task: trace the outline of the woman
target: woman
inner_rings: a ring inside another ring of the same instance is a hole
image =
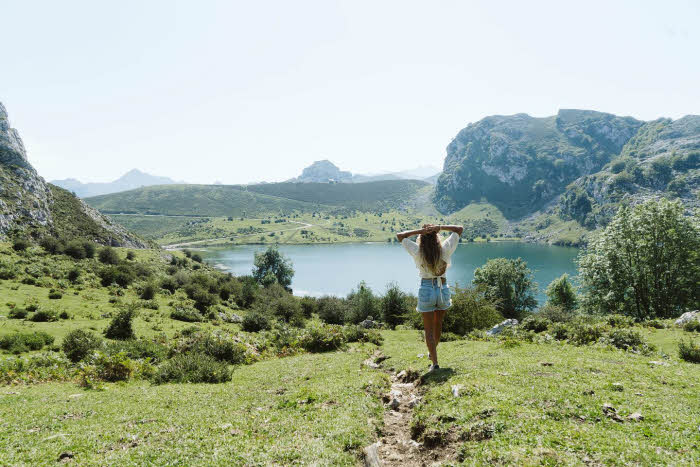
[[[450,257],[456,249],[463,230],[463,226],[453,225],[440,225],[426,224],[419,230],[401,232],[397,234],[398,240],[413,258],[419,271],[421,281],[418,293],[418,300],[417,311],[421,312],[425,331],[425,338],[431,362],[430,371],[439,369],[436,347],[439,344],[443,321],[446,311],[451,305],[451,294],[444,275],[450,264]],[[438,234],[442,230],[453,232],[444,241],[440,241]],[[409,238],[414,235],[419,235],[416,243]]]

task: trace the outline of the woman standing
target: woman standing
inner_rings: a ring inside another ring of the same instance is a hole
[[[451,305],[451,294],[445,278],[446,269],[450,266],[450,258],[456,249],[463,230],[463,226],[453,225],[440,225],[426,224],[419,230],[401,232],[397,234],[398,240],[413,258],[419,271],[421,281],[418,293],[418,300],[417,311],[421,312],[425,331],[425,338],[431,362],[430,370],[439,369],[436,347],[439,344],[443,321],[446,311]],[[442,230],[453,232],[444,241],[440,241],[438,234]],[[418,234],[417,243],[408,238]]]

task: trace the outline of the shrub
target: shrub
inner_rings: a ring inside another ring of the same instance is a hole
[[[48,298],[51,299],[61,299],[63,295],[61,294],[63,293],[54,289],[52,289],[49,291]]]
[[[572,311],[568,311],[560,306],[551,304],[552,303],[548,302],[537,311],[537,315],[547,319],[553,323],[564,323],[572,321],[577,315]]]
[[[523,320],[522,325],[523,329],[539,333],[546,331],[551,323],[547,318],[536,315],[530,315]]]
[[[655,319],[651,320],[649,320],[643,323],[648,327],[649,327],[657,329],[664,329],[668,326],[662,321]]]
[[[61,347],[67,358],[73,362],[77,362],[82,360],[94,351],[100,348],[103,344],[102,338],[89,330],[79,329],[74,329],[67,334],[63,339]]]
[[[389,285],[383,297],[382,297],[380,306],[382,319],[389,327],[393,329],[397,325],[402,323],[408,314],[409,312],[406,299],[406,294],[400,290],[399,285],[394,283]]]
[[[21,251],[25,251],[32,244],[26,239],[21,237],[17,237],[13,239],[12,246],[13,250],[16,251],[20,252]]]
[[[119,340],[134,339],[133,320],[137,314],[138,309],[135,304],[131,304],[122,307],[112,319],[109,325],[105,330],[104,333],[107,338]]]
[[[0,360],[0,382],[7,384],[15,384],[19,381],[25,383],[35,383],[53,381],[66,381],[72,377],[72,372],[67,361],[62,356],[52,353],[44,353],[37,355],[33,355],[26,357],[13,357]]]
[[[83,242],[79,240],[73,240],[68,242],[65,247],[63,252],[68,256],[74,259],[79,260],[86,258],[86,254],[85,250],[83,246]]]
[[[242,325],[242,329],[247,332],[258,332],[262,330],[269,330],[271,326],[270,322],[266,315],[256,310],[250,312],[243,317]]]
[[[168,348],[164,345],[154,340],[142,339],[134,339],[123,341],[115,341],[107,343],[107,354],[123,353],[128,357],[132,359],[149,359],[151,362],[158,363],[166,360],[168,353]]]
[[[607,338],[608,342],[613,346],[625,350],[640,350],[644,347],[648,346],[638,331],[633,329],[625,328],[627,329],[615,329],[610,332]]]
[[[104,264],[111,265],[117,265],[119,262],[119,256],[117,251],[113,248],[109,246],[106,246],[99,250],[98,260]]]
[[[196,283],[191,283],[184,288],[187,295],[194,303],[195,308],[202,312],[206,312],[209,308],[209,307],[218,303],[218,297],[206,290],[200,285]]]
[[[478,286],[483,286],[487,297],[495,303],[498,310],[507,318],[520,318],[524,312],[534,309],[537,303],[534,297],[534,292],[538,285],[532,281],[532,274],[525,261],[520,258],[514,260],[503,258],[495,258],[487,261],[485,265],[475,270],[473,283]]]
[[[247,348],[244,343],[237,342],[221,333],[197,332],[183,339],[178,342],[173,350],[176,353],[200,353],[208,355],[220,361],[224,361],[233,364],[240,364],[246,361]]]
[[[131,377],[135,368],[134,362],[127,356],[125,352],[119,352],[115,354],[106,354],[101,352],[97,354],[94,362],[99,378],[105,381],[113,382],[120,381],[128,381]]]
[[[179,285],[177,283],[172,277],[167,277],[162,280],[160,285],[161,289],[166,290],[172,293],[175,293]]]
[[[135,259],[135,253],[132,251],[128,251],[126,255],[126,259],[129,261],[131,261]]]
[[[317,313],[318,307],[317,300],[313,297],[307,296],[303,296],[300,301],[301,308],[303,313],[306,318],[311,318],[312,314]]]
[[[259,291],[259,286],[257,282],[253,277],[249,276],[243,276],[238,278],[242,282],[241,295],[236,297],[236,302],[239,306],[243,308],[247,308],[251,306],[256,299]]]
[[[689,216],[684,216],[684,206],[677,201],[652,200],[631,208],[623,205],[605,230],[591,240],[586,251],[579,259],[580,276],[585,290],[583,305],[591,312],[603,314],[619,313],[641,320],[651,318],[668,318],[678,315],[682,309],[693,307],[700,299],[700,263],[697,259],[700,248],[700,226]]]
[[[299,300],[291,294],[280,285],[275,283],[265,289],[261,295],[261,301],[256,306],[260,311],[274,316],[278,319],[298,327],[304,326],[304,315]]]
[[[358,325],[348,325],[343,328],[344,339],[348,342],[368,342],[377,345],[381,345],[383,341],[383,337],[377,330],[364,328]]]
[[[700,332],[700,320],[698,319],[694,319],[685,323],[683,327],[684,330],[690,332]]]
[[[274,247],[270,247],[263,253],[256,253],[254,257],[254,265],[253,276],[258,283],[262,284],[267,276],[274,277],[274,281],[286,288],[290,287],[294,272],[291,262]]]
[[[29,320],[35,322],[54,322],[59,320],[59,318],[55,311],[43,309],[40,309],[30,316]]]
[[[443,332],[440,336],[440,342],[447,342],[456,341],[464,339],[464,337],[465,336],[450,332]]]
[[[39,244],[46,252],[54,255],[62,253],[63,249],[63,245],[59,240],[55,238],[50,236],[46,236],[40,240]]]
[[[563,323],[554,323],[550,330],[550,334],[557,340],[566,340],[569,336],[569,326]]]
[[[117,266],[110,266],[106,267],[99,272],[101,282],[104,287],[107,287],[113,284],[116,284],[123,288],[127,287],[135,280],[135,274],[132,268],[127,265],[122,264]]]
[[[156,290],[156,286],[151,283],[147,283],[149,284],[144,285],[141,290],[139,295],[141,299],[146,300],[151,300],[155,297],[157,292]]]
[[[348,317],[348,321],[354,323],[359,323],[371,316],[371,317],[375,318],[379,316],[379,306],[380,302],[378,298],[374,296],[373,292],[363,280],[358,286],[356,290],[354,290],[349,294],[347,299],[350,305],[351,309],[350,315]]]
[[[80,277],[81,273],[80,269],[76,267],[70,270],[67,275],[67,279],[72,283],[76,283]]]
[[[10,310],[8,314],[8,318],[13,319],[24,319],[26,318],[28,314],[28,310],[22,308],[18,308],[17,307],[10,309]]]
[[[634,319],[630,317],[623,315],[617,314],[613,314],[605,317],[604,321],[610,326],[614,328],[623,328],[630,327],[634,325]]]
[[[572,343],[579,345],[585,345],[597,342],[603,335],[605,330],[604,326],[600,324],[587,324],[577,323],[570,328],[569,339]]]
[[[451,332],[463,336],[474,330],[487,329],[502,321],[503,318],[496,308],[493,302],[487,298],[482,288],[472,287],[465,288],[453,287],[452,306],[446,314],[444,319],[443,330],[447,332]],[[419,323],[421,330],[423,323]]]
[[[200,312],[192,308],[181,306],[176,306],[174,310],[171,312],[170,317],[173,319],[186,322],[201,322],[204,318]]]
[[[188,353],[176,355],[159,367],[153,378],[154,384],[162,384],[170,382],[179,383],[220,383],[230,381],[232,377],[231,371],[226,363],[218,361],[214,358],[208,355],[200,353]]]
[[[83,249],[85,253],[85,257],[88,258],[94,258],[96,251],[96,244],[93,242],[86,240],[82,242]]]
[[[691,341],[687,341],[681,340],[678,345],[679,356],[682,360],[693,363],[700,363],[700,345]]]
[[[201,263],[203,262],[203,258],[198,254],[193,254],[191,258],[194,262]]]
[[[7,261],[0,258],[0,279],[3,280],[14,279],[20,274],[20,270],[18,265],[11,261]]]
[[[342,326],[321,323],[309,326],[302,335],[300,341],[302,347],[309,352],[325,352],[339,349],[345,345],[346,341],[343,332]]]
[[[577,302],[576,292],[569,279],[568,273],[563,275],[551,282],[545,292],[548,298],[548,303],[555,306],[559,306],[564,310],[570,312],[576,308]]]
[[[348,302],[344,299],[332,296],[324,296],[317,300],[317,310],[319,318],[323,321],[329,324],[342,324],[346,322],[352,311]]]
[[[39,350],[46,346],[53,344],[54,340],[54,337],[42,331],[39,331],[31,333],[16,333],[7,335],[0,338],[0,349],[6,350],[12,353],[16,354],[28,351],[34,351]]]

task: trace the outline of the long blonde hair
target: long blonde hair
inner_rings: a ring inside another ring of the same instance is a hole
[[[429,270],[434,274],[439,276],[444,274],[447,264],[441,257],[442,253],[442,248],[437,232],[430,232],[432,233],[420,234],[418,239],[420,256]]]

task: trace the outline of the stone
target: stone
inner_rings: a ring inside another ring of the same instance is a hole
[[[489,330],[485,333],[489,336],[498,335],[504,330],[509,327],[515,326],[519,323],[517,319],[507,319],[494,326]]]
[[[627,419],[633,421],[643,421],[644,419],[644,418],[640,412],[635,412],[631,414],[627,417]]]
[[[74,453],[69,451],[67,451],[61,453],[58,458],[58,461],[63,462],[67,462],[73,459],[74,457]]]
[[[377,442],[364,448],[363,452],[364,456],[364,465],[367,467],[381,467],[382,464],[379,458],[378,449],[381,443]]]
[[[622,384],[622,383],[617,382],[611,384],[611,389],[615,391],[622,392],[624,388]]]
[[[369,318],[363,321],[359,324],[362,327],[366,329],[372,329],[379,328],[380,326],[379,322],[373,321],[370,316]]]
[[[650,361],[648,362],[650,365],[659,366],[669,366],[669,363],[662,361]]]
[[[464,387],[461,385],[453,385],[451,388],[452,395],[456,398],[460,396],[460,390]]]
[[[696,310],[684,313],[675,321],[675,325],[682,327],[687,323],[693,320],[700,320],[700,311]]]

